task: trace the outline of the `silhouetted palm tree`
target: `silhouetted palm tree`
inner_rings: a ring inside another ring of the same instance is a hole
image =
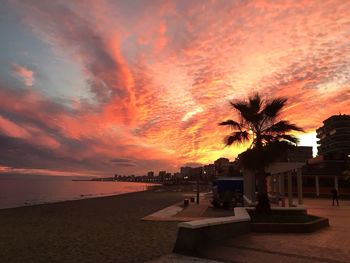
[[[240,155],[240,161],[244,169],[253,170],[256,174],[258,181],[258,200],[257,211],[270,211],[270,205],[267,195],[266,176],[265,168],[272,163],[283,154],[289,147],[293,147],[298,141],[296,137],[288,133],[292,131],[303,131],[302,129],[286,120],[278,120],[279,115],[288,100],[285,98],[276,98],[269,101],[263,100],[259,94],[249,97],[248,101],[244,101],[230,102],[234,110],[238,112],[240,117],[239,121],[229,120],[219,123],[219,125],[227,125],[233,128],[233,132],[226,138],[226,145],[239,144],[247,142],[251,142],[250,148]]]

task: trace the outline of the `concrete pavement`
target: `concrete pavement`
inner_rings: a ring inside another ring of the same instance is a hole
[[[311,214],[329,218],[330,222],[330,227],[313,233],[303,234],[258,233],[253,233],[231,239],[202,252],[202,257],[229,262],[298,262],[302,263],[315,262],[350,262],[350,201],[346,201],[340,200],[340,207],[332,206],[330,199],[304,199],[304,203],[308,208],[308,213]]]

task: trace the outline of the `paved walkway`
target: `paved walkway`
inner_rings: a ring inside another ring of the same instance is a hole
[[[170,254],[166,255],[157,259],[146,262],[147,263],[222,263],[221,261],[217,261],[208,259],[193,257],[184,256],[176,254]]]
[[[340,201],[340,207],[333,207],[329,199],[304,199],[304,203],[308,208],[308,213],[329,218],[331,227],[327,228],[314,233],[305,234],[253,233],[235,238],[227,241],[220,245],[207,250],[203,252],[203,257],[228,262],[281,262],[285,263],[292,262],[308,263],[323,262],[350,262],[350,201]]]
[[[200,203],[198,204],[194,202],[190,202],[188,206],[186,207],[183,206],[183,202],[178,203],[168,207],[146,216],[141,220],[150,221],[174,221],[183,222],[196,220],[215,217],[233,216],[233,210],[214,209],[210,204],[211,196],[206,193],[201,193],[200,198]],[[194,197],[193,193],[183,197]]]

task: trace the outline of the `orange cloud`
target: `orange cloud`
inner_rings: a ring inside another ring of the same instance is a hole
[[[349,47],[350,3],[346,1],[326,1],[253,1],[249,2],[227,1],[164,1],[138,2],[131,6],[122,2],[101,1],[64,3],[41,2],[40,8],[36,1],[17,2],[16,8],[23,11],[24,19],[32,31],[52,47],[56,55],[69,53],[73,62],[83,69],[87,89],[91,91],[93,104],[78,103],[62,105],[36,92],[19,92],[1,91],[0,120],[4,124],[3,133],[14,138],[25,138],[36,144],[28,134],[34,134],[33,127],[37,127],[46,145],[50,145],[56,155],[51,158],[65,160],[67,169],[81,169],[84,165],[97,170],[112,172],[117,168],[109,160],[117,158],[129,159],[136,165],[120,167],[118,171],[128,173],[143,173],[148,170],[167,169],[174,171],[183,163],[194,162],[211,162],[222,156],[233,158],[247,146],[227,148],[222,141],[229,131],[216,124],[224,119],[238,117],[229,104],[229,100],[242,99],[255,92],[261,92],[265,97],[284,96],[289,98],[288,105],[282,115],[311,133],[330,115],[350,112],[350,51]],[[34,81],[29,69],[20,71],[17,67],[16,74],[28,79]],[[5,117],[12,114],[17,117],[11,120]],[[311,135],[302,141],[310,143]]]

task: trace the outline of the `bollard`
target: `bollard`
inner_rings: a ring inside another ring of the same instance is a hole
[[[189,204],[189,199],[184,199],[184,205],[186,208]]]

